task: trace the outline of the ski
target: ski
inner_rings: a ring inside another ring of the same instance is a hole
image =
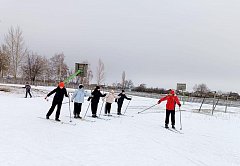
[[[57,123],[70,125],[75,126],[76,124],[77,123],[65,122],[61,121],[57,121],[53,119],[48,119],[41,117],[37,117],[37,118],[50,121],[50,122]]]
[[[115,118],[119,118],[121,116],[117,116],[111,115],[103,114],[103,116],[110,117],[111,119],[111,117]]]
[[[130,117],[135,117],[133,115],[129,115],[123,114],[119,115],[116,113],[111,113],[118,116],[119,117],[123,116]]]
[[[83,118],[74,118],[74,119],[87,122],[96,122],[96,121]],[[68,117],[69,119],[69,116],[65,116]]]
[[[172,132],[180,134],[184,134],[183,133],[176,129],[171,128],[167,128],[163,126],[162,125],[163,128]]]
[[[112,119],[109,119],[98,117],[86,116],[88,117],[101,120],[104,120],[107,121]]]

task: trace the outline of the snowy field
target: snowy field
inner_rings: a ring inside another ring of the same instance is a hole
[[[137,113],[152,105],[156,104],[156,99],[145,98],[133,96],[126,113],[127,116],[118,117],[113,113],[114,117],[101,117],[111,119],[109,120],[94,119],[87,116],[87,119],[95,122],[77,120],[73,119],[72,125],[60,123],[38,118],[42,117],[44,118],[51,105],[53,95],[48,102],[44,99],[47,93],[55,87],[32,87],[33,98],[24,98],[26,89],[20,88],[24,85],[12,86],[0,84],[0,99],[1,103],[0,116],[0,166],[240,166],[240,108],[228,108],[229,113],[224,113],[225,107],[217,106],[213,116],[207,113],[197,113],[195,110],[199,108],[199,104],[187,103],[181,107],[182,125],[183,129],[179,130],[180,126],[180,114],[178,110],[176,113],[176,128],[182,133],[170,131],[164,128],[165,110],[165,103],[162,103],[141,114]],[[69,122],[69,104],[63,104],[60,117],[63,122]],[[85,101],[82,108],[81,116],[83,116],[88,106],[89,102]],[[113,103],[111,112],[116,113],[116,103]],[[212,105],[203,105],[203,109],[211,109]],[[128,101],[125,100],[122,111],[126,108]],[[50,118],[54,118],[56,112],[54,111]],[[98,114],[102,104],[100,100]],[[63,102],[68,102],[68,98],[65,98]],[[71,103],[71,110],[73,110],[73,103]],[[87,115],[91,115],[89,111]]]

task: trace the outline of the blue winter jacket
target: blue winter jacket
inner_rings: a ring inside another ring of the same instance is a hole
[[[78,89],[74,92],[71,100],[73,101],[73,99],[75,103],[84,103],[84,100],[85,92],[83,88],[79,89]]]

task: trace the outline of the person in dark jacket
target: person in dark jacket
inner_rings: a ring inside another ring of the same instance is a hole
[[[31,91],[31,87],[29,83],[27,81],[25,87],[22,88],[26,88],[26,93],[25,98],[27,98],[28,93],[31,99],[32,97],[32,96],[30,92]]]
[[[54,110],[57,104],[57,109],[55,117],[56,122],[57,121],[61,121],[59,120],[60,112],[61,108],[64,95],[66,96],[64,97],[69,97],[67,93],[67,91],[65,87],[64,86],[64,82],[60,82],[57,88],[56,88],[48,94],[45,98],[45,99],[55,93],[55,95],[53,99],[52,105],[48,112],[46,116],[46,119],[49,119],[49,117],[52,113]]]
[[[124,99],[131,100],[131,98],[129,98],[125,95],[125,91],[123,89],[122,92],[118,95],[119,97],[117,100],[118,107],[117,110],[117,114],[119,115],[123,115],[121,114],[121,110],[123,103]]]
[[[175,106],[177,103],[180,108],[181,106],[180,102],[178,98],[175,94],[175,91],[170,89],[169,94],[166,96],[162,98],[158,101],[158,105],[159,104],[163,101],[167,100],[166,107],[166,115],[165,124],[165,128],[170,128],[168,127],[169,119],[170,113],[171,115],[172,128],[175,129]]]
[[[96,87],[92,93],[91,93],[92,95],[91,99],[91,103],[92,117],[96,118],[97,117],[96,112],[97,114],[98,102],[99,104],[100,97],[105,97],[106,95],[107,94],[102,94],[100,91],[100,86],[96,86]]]

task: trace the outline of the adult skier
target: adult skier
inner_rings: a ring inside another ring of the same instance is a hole
[[[119,97],[115,95],[113,90],[112,90],[106,95],[105,100],[106,100],[105,109],[105,115],[111,116],[110,112],[111,110],[111,105],[114,101],[115,99],[119,98]]]
[[[25,98],[27,98],[28,93],[31,99],[32,97],[32,96],[30,92],[31,91],[31,87],[29,83],[27,81],[25,87],[22,87],[26,89],[26,93]]]
[[[81,118],[80,115],[82,104],[83,102],[84,104],[84,98],[85,94],[84,87],[83,85],[79,85],[78,89],[76,90],[75,91],[73,94],[71,101],[73,102],[74,99],[74,110],[73,115],[74,113],[74,118]]]
[[[167,100],[166,107],[166,113],[165,124],[165,128],[170,128],[168,127],[169,121],[169,117],[171,113],[171,116],[172,128],[175,129],[175,106],[177,103],[180,108],[181,106],[181,105],[178,98],[175,94],[175,91],[173,90],[169,90],[169,94],[166,96],[162,98],[158,101],[158,105],[159,104],[163,101]]]
[[[116,100],[118,105],[117,112],[118,115],[123,115],[121,114],[121,110],[123,103],[124,99],[131,100],[131,98],[128,98],[126,95],[124,90],[122,90],[122,91],[119,95],[118,93],[119,98]]]
[[[45,98],[45,99],[55,93],[55,95],[52,102],[52,105],[48,112],[46,116],[46,119],[49,119],[50,114],[51,115],[57,105],[57,109],[56,113],[55,118],[56,121],[60,121],[59,119],[62,103],[64,95],[66,96],[64,97],[69,97],[67,93],[67,91],[65,87],[64,82],[60,82],[57,88],[56,88],[49,93]]]
[[[92,116],[93,118],[97,118],[97,114],[96,116],[99,101],[100,99],[100,97],[105,97],[106,95],[107,94],[102,94],[100,91],[100,86],[96,86],[96,87],[92,93],[91,92],[92,96],[88,99],[91,99],[91,104]]]

